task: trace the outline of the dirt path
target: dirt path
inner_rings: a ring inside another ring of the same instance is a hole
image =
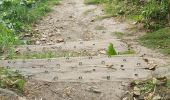
[[[62,57],[50,59],[29,59],[8,60],[0,61],[0,64],[9,68],[13,68],[19,71],[28,78],[25,95],[28,100],[120,100],[125,93],[127,87],[130,82],[135,79],[146,79],[163,72],[166,74],[168,69],[162,66],[168,65],[168,59],[150,50],[138,45],[133,40],[133,38],[127,39],[124,41],[117,38],[114,32],[126,32],[129,27],[129,24],[124,22],[118,22],[112,18],[102,19],[98,17],[104,16],[104,13],[100,7],[93,5],[85,5],[83,0],[63,0],[61,4],[53,8],[53,12],[52,12],[46,17],[37,24],[35,28],[40,33],[40,36],[35,38],[35,45],[25,46],[19,46],[15,49],[21,54],[28,53],[36,53],[52,51],[61,53],[66,52],[70,54],[74,51],[79,54],[75,57],[62,55],[64,56]],[[113,57],[107,57],[106,52],[109,43],[113,43],[116,50],[121,53],[126,52],[132,47],[136,52],[136,54],[125,55],[121,55]],[[154,66],[161,67],[153,71],[147,69],[155,67]],[[82,51],[86,53],[82,57],[81,53]]]

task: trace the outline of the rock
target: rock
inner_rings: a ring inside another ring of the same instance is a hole
[[[24,97],[18,97],[18,100],[28,100]]]
[[[135,86],[133,90],[133,92],[135,96],[139,96],[141,93],[139,88]]]
[[[54,34],[50,34],[47,36],[52,37],[54,36]]]
[[[38,30],[40,29],[35,29],[36,32],[40,31]]]
[[[157,69],[155,68],[159,65],[155,65],[151,67],[150,66],[149,70],[153,70],[153,71]]]
[[[125,97],[121,100],[129,100],[128,97]]]
[[[36,41],[35,43],[36,45],[40,45],[41,42],[40,41]]]
[[[20,49],[16,49],[15,52],[16,54],[20,54]]]
[[[117,69],[113,67],[115,66],[112,64],[110,65],[106,65],[107,68],[111,69],[115,69],[115,70]]]
[[[133,22],[133,25],[135,25],[139,22],[135,21],[137,22]]]
[[[63,42],[64,42],[64,39],[62,38],[61,38],[57,39],[57,41],[58,43]]]
[[[157,95],[155,96],[154,96],[152,100],[161,100],[161,96]]]
[[[47,35],[43,34],[42,36],[43,38],[47,38]]]
[[[148,67],[144,69],[149,70],[155,71],[158,65],[154,65],[152,66],[148,68]]]
[[[53,45],[53,42],[48,42],[47,45]]]
[[[167,82],[167,77],[159,77],[158,76],[156,85],[161,86],[165,86]]]
[[[138,97],[139,99],[140,100],[144,100],[145,96],[146,95],[142,94]]]
[[[26,34],[25,33],[24,37],[32,37],[32,34],[31,33],[29,34],[30,33]]]
[[[101,90],[96,87],[91,87],[87,90],[94,93],[102,93]]]
[[[106,54],[107,53],[106,50],[99,50],[99,53],[102,54]]]
[[[142,59],[147,63],[149,63],[149,60],[145,58],[146,59]]]
[[[73,16],[69,16],[69,18],[73,18]]]
[[[44,38],[39,39],[42,41],[46,41],[48,39]]]

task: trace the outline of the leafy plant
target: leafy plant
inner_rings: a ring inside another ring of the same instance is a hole
[[[23,40],[22,35],[29,32],[30,34],[32,24],[42,17],[43,16],[48,12],[50,11],[50,6],[55,4],[58,3],[59,0],[0,0],[0,53],[5,49],[3,48],[7,48],[10,46],[15,45],[20,43],[19,40]]]
[[[109,56],[113,55],[117,55],[117,53],[115,49],[114,48],[112,43],[110,43],[108,49],[107,53]]]

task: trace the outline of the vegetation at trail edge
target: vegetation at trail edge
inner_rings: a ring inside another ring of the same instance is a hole
[[[165,77],[158,77],[154,78],[146,80],[141,81],[137,80],[132,82],[129,88],[130,88],[127,94],[124,98],[124,99],[126,98],[128,100],[135,100],[133,99],[138,100],[169,100],[170,96],[170,80]]]
[[[58,4],[59,2],[59,0],[1,0],[0,3],[0,53],[4,52],[6,48],[7,48],[15,44],[28,44],[29,42],[29,40],[25,40],[23,39],[23,35],[27,33],[31,33],[32,31],[32,24],[34,23],[48,12],[51,10],[50,7],[51,5]]]
[[[105,12],[112,15],[113,16],[127,16],[125,17],[131,18],[139,22],[141,22],[145,24],[145,28],[156,30],[163,27],[169,26],[170,5],[170,1],[168,0],[85,0],[85,3],[88,4],[102,4],[104,7]]]
[[[16,71],[10,70],[12,69],[7,69],[0,67],[0,88],[7,89],[20,93],[23,92],[24,87],[25,83],[25,80],[23,76],[21,75]]]
[[[167,55],[170,55],[170,32],[169,33],[170,27],[170,0],[85,0],[85,3],[88,4],[99,4],[103,5],[104,11],[111,16],[118,17],[120,17],[121,16],[134,21],[138,23],[142,23],[145,29],[147,29],[149,32],[139,39],[140,43],[145,46],[160,50],[163,53]]]

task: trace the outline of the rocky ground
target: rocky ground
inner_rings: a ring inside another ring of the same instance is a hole
[[[33,40],[35,45],[31,45],[17,46],[15,51],[20,54],[41,53],[52,52],[56,52],[61,53],[60,57],[49,59],[51,58],[37,59],[26,59],[4,60],[0,61],[0,64],[5,67],[15,69],[22,73],[27,79],[27,82],[25,88],[24,97],[19,100],[121,100],[123,95],[126,94],[127,87],[128,87],[131,81],[138,79],[147,79],[158,75],[163,74],[168,76],[168,71],[170,66],[168,67],[170,59],[169,58],[154,51],[139,45],[136,39],[143,34],[138,28],[134,26],[132,22],[120,22],[113,18],[104,18],[105,14],[100,6],[92,5],[85,5],[83,0],[62,0],[61,4],[54,7],[52,12],[49,15],[45,17],[35,25],[35,31],[41,34],[34,36]],[[106,52],[108,47],[109,43],[113,43],[116,50],[120,55],[115,56],[113,57],[107,56]],[[115,32],[120,32],[127,33],[125,38],[118,38]],[[132,54],[123,54],[128,51],[133,49],[134,53]],[[73,57],[73,52],[77,55]],[[12,98],[7,100],[13,100]],[[68,55],[62,54],[67,53]]]

